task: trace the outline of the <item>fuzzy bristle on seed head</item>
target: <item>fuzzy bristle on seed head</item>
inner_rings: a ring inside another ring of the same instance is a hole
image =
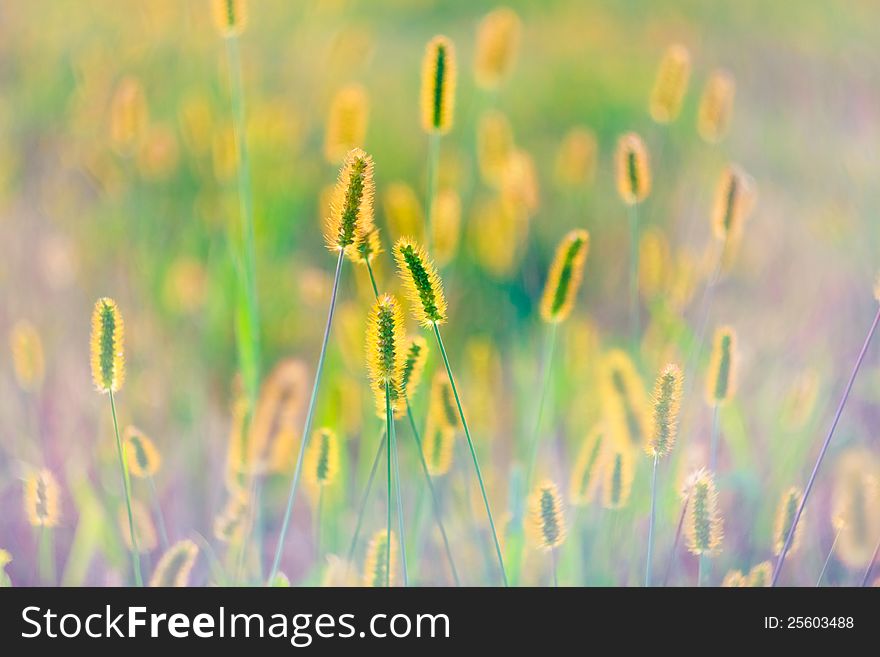
[[[149,587],[184,587],[188,586],[191,573],[198,555],[199,548],[192,540],[184,539],[174,544],[163,554],[154,571],[149,583]]]
[[[558,245],[546,282],[541,302],[541,316],[544,321],[550,323],[558,323],[564,321],[570,313],[579,288],[589,248],[589,235],[586,230],[578,229],[569,232]]]
[[[251,507],[249,503],[250,496],[248,492],[241,490],[231,493],[221,513],[214,519],[213,532],[215,538],[223,543],[239,545],[244,537],[247,527]]]
[[[368,115],[368,99],[366,91],[361,84],[350,84],[341,88],[334,96],[330,106],[325,132],[324,153],[327,160],[333,164],[339,164],[350,150],[364,144],[367,129]]]
[[[720,405],[730,400],[734,394],[736,381],[736,336],[734,330],[728,326],[721,326],[716,331],[714,335],[707,382],[707,399],[710,405]]]
[[[754,566],[750,571],[747,577],[746,586],[753,587],[767,587],[771,586],[773,573],[773,564],[769,561],[764,561]]]
[[[662,370],[655,383],[652,396],[652,428],[645,446],[646,453],[650,456],[664,456],[670,452],[676,440],[683,384],[683,375],[680,368],[674,364],[668,364]]]
[[[649,108],[651,116],[657,123],[665,124],[675,120],[679,114],[684,96],[687,90],[691,68],[691,60],[689,51],[682,44],[673,44],[666,50],[660,64],[651,95]]]
[[[705,554],[709,555],[717,553],[720,548],[723,537],[722,521],[718,509],[716,488],[713,475],[707,471],[703,471],[692,483],[688,506],[685,528],[688,549],[692,554],[699,555]]]
[[[513,66],[519,46],[521,27],[521,19],[511,8],[499,7],[489,13],[483,18],[478,27],[474,61],[474,74],[477,85],[484,89],[496,89],[509,74]]]
[[[157,473],[161,463],[161,457],[158,450],[152,440],[141,431],[133,426],[128,426],[124,432],[124,444],[127,464],[130,472],[133,476],[140,478],[152,477]]]
[[[220,34],[225,38],[233,37],[239,35],[243,31],[247,21],[247,4],[246,0],[213,0],[214,18],[216,27]]]
[[[750,177],[736,165],[729,165],[722,173],[716,189],[712,215],[712,227],[716,239],[723,241],[730,239],[735,240],[740,234],[744,223],[754,204],[754,184]]]
[[[603,506],[608,509],[619,509],[625,507],[629,500],[634,475],[633,450],[629,447],[611,444],[603,461]]]
[[[374,533],[368,546],[364,570],[364,586],[369,587],[384,587],[386,583],[386,572],[388,543],[386,529],[380,529]],[[389,586],[393,586],[395,577],[397,546],[396,534],[392,530],[390,545],[391,550],[390,561],[390,569],[388,577]]]
[[[595,495],[600,480],[603,454],[607,446],[607,440],[604,428],[600,426],[590,432],[582,445],[572,471],[569,496],[573,505],[585,505],[591,503]]]
[[[442,425],[456,430],[459,425],[459,419],[455,397],[447,375],[441,371],[437,371],[433,378],[431,388],[428,415]]]
[[[307,483],[314,489],[333,484],[339,472],[339,443],[337,435],[331,430],[327,428],[321,428],[315,432],[307,450],[304,463],[304,476]]]
[[[23,390],[36,390],[42,382],[45,368],[43,348],[39,334],[31,323],[25,320],[20,320],[14,324],[9,336],[9,344],[12,357],[13,369],[17,383]]]
[[[651,174],[647,150],[641,138],[636,134],[631,132],[623,135],[618,141],[615,157],[617,185],[619,194],[626,205],[634,205],[643,201],[651,191]]]
[[[448,37],[437,35],[427,44],[422,65],[421,104],[422,126],[427,133],[445,134],[451,129],[454,115],[456,77],[456,62],[454,46]]]
[[[792,486],[783,495],[778,508],[774,526],[774,555],[779,555],[782,551],[793,523],[796,514],[802,499],[803,494],[800,488]],[[787,555],[793,555],[799,547],[804,525],[804,519],[802,515],[795,531]]]
[[[347,155],[340,170],[339,176],[330,201],[329,215],[324,222],[324,236],[327,247],[332,251],[344,251],[354,259],[355,244],[373,230],[374,165],[372,158],[359,148],[353,148]]]
[[[731,74],[723,70],[717,70],[712,72],[706,84],[700,101],[698,113],[698,132],[705,141],[711,143],[716,143],[722,140],[727,132],[732,112],[735,93],[735,82]]]
[[[622,349],[611,349],[601,360],[599,392],[609,435],[613,440],[624,446],[641,449],[651,432],[651,416],[648,396],[642,380],[630,356]]]
[[[595,175],[596,166],[598,155],[598,146],[595,133],[584,127],[574,127],[566,134],[557,151],[555,162],[555,178],[558,185],[564,188],[576,189],[592,182]]]
[[[35,527],[42,527],[49,528],[54,527],[58,524],[60,517],[60,487],[53,473],[46,468],[29,475],[25,481],[24,488],[24,501],[25,511],[30,524]]]
[[[116,304],[111,298],[103,297],[96,302],[92,316],[90,349],[92,377],[96,388],[101,392],[116,392],[121,388],[124,381],[124,326],[121,314]]]
[[[426,424],[422,446],[423,455],[429,474],[435,477],[445,475],[450,469],[452,464],[455,433],[454,428],[439,420],[433,413],[429,413],[428,419]]]
[[[434,265],[423,248],[408,238],[403,237],[394,245],[394,254],[399,273],[410,301],[414,317],[423,327],[445,323],[447,306],[441,280]]]
[[[725,588],[736,587],[743,587],[747,586],[747,579],[740,570],[731,570],[726,574],[721,583],[721,587]]]
[[[367,367],[376,400],[377,413],[384,418],[386,407],[386,385],[390,395],[390,403],[392,411],[396,411],[400,402],[400,385],[402,378],[407,346],[402,309],[395,297],[389,294],[384,294],[376,302],[369,316],[366,340]]]
[[[353,250],[346,251],[349,259],[356,263],[363,264],[372,263],[376,256],[382,253],[382,247],[379,229],[375,227],[368,232],[360,234],[356,239]]]
[[[426,340],[421,336],[410,336],[407,340],[404,363],[401,377],[400,386],[401,391],[409,400],[414,396],[422,379],[429,350]]]
[[[835,471],[835,479],[832,497],[832,517],[841,524],[836,553],[841,562],[850,568],[857,569],[865,568],[870,561],[880,533],[880,464],[874,452],[864,448],[850,448],[841,455]]]
[[[551,480],[546,480],[536,486],[529,498],[529,506],[530,534],[537,545],[544,549],[552,549],[559,546],[564,540],[566,532],[562,501],[557,486]]]
[[[150,512],[146,506],[138,500],[132,500],[131,504],[132,520],[135,536],[137,540],[137,549],[140,554],[151,552],[158,544],[156,530]],[[126,505],[124,503],[119,505],[116,518],[118,529],[124,545],[129,550],[133,549]]]

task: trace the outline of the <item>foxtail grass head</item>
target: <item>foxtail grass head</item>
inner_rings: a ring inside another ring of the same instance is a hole
[[[58,524],[60,517],[60,487],[53,473],[47,469],[43,469],[29,475],[25,481],[24,488],[24,500],[25,510],[29,523],[35,527],[53,528]]]
[[[435,477],[444,475],[449,472],[452,464],[454,452],[455,429],[432,412],[429,413],[422,444],[422,451],[429,474]]]
[[[118,84],[111,100],[109,119],[110,140],[115,151],[124,156],[132,155],[142,143],[149,125],[149,112],[145,92],[141,82],[138,78],[131,76],[124,76]]]
[[[454,114],[456,75],[456,62],[454,46],[447,37],[438,34],[427,44],[422,65],[421,102],[422,126],[427,133],[447,134],[452,126]]]
[[[423,327],[445,323],[447,306],[442,284],[433,262],[429,258],[424,248],[405,237],[399,239],[394,248],[394,254],[399,273],[410,301],[414,317]]]
[[[421,336],[412,336],[407,339],[407,343],[400,383],[400,391],[408,398],[412,398],[415,394],[421,381],[424,371],[429,351],[426,340]]]
[[[307,483],[315,490],[325,486],[332,485],[338,476],[339,468],[339,441],[336,433],[327,428],[321,428],[315,432],[307,450],[304,463],[304,476]]]
[[[346,253],[353,262],[365,265],[372,262],[376,256],[382,253],[382,247],[379,230],[378,228],[374,227],[369,232],[360,234],[355,241],[354,248]]]
[[[617,184],[619,195],[626,205],[635,205],[645,200],[651,189],[651,174],[647,150],[641,138],[636,134],[631,132],[623,135],[618,141],[615,155]]]
[[[589,234],[585,229],[571,230],[559,244],[547,278],[541,303],[541,316],[544,321],[550,323],[558,323],[564,321],[570,314],[581,280],[589,246]]]
[[[735,81],[731,74],[723,70],[717,70],[712,72],[707,82],[700,100],[698,112],[698,132],[704,141],[711,143],[718,143],[726,136],[732,112],[735,93]]]
[[[604,470],[603,477],[603,506],[608,509],[619,509],[625,507],[629,501],[634,474],[634,465],[633,448],[616,444],[612,441],[607,452],[603,465]]]
[[[691,485],[685,528],[688,550],[695,555],[708,555],[715,554],[720,548],[723,537],[723,528],[717,502],[717,494],[713,475],[708,471],[703,470],[693,481]]]
[[[840,530],[836,553],[841,562],[850,568],[865,568],[870,561],[880,533],[880,463],[873,451],[862,448],[850,448],[842,454],[836,467],[834,486],[832,496],[832,520]]]
[[[774,527],[774,556],[781,554],[793,524],[795,516],[803,498],[803,493],[801,489],[793,486],[786,490],[781,499],[777,512]],[[803,515],[799,521],[787,553],[789,556],[794,554],[799,547],[804,525]]]
[[[213,525],[213,535],[221,542],[234,545],[240,545],[246,533],[251,508],[250,502],[250,493],[242,490],[238,490],[231,493],[221,513],[216,516]]]
[[[611,438],[622,445],[636,449],[642,449],[651,433],[651,412],[648,396],[643,382],[630,356],[622,349],[612,349],[601,359],[599,390],[608,432]]]
[[[770,587],[772,583],[773,571],[773,564],[769,561],[764,561],[754,566],[749,573],[746,582],[746,586],[753,587]]]
[[[388,549],[387,534],[385,529],[380,529],[375,532],[370,541],[367,551],[364,570],[364,585],[368,587],[384,587],[386,583],[386,566],[388,562]],[[393,586],[396,567],[397,542],[396,535],[392,530],[390,545],[391,552],[390,557],[390,570],[387,577],[389,587]]]
[[[712,226],[715,237],[720,241],[737,238],[740,234],[744,223],[753,205],[754,199],[754,185],[750,177],[736,165],[732,165],[725,168],[719,180],[715,195],[712,216]]]
[[[39,334],[33,325],[24,319],[15,323],[10,333],[9,340],[13,369],[17,383],[24,390],[36,390],[42,383],[44,375],[45,365],[42,343]]]
[[[384,294],[376,302],[369,316],[366,340],[367,358],[367,367],[376,399],[376,405],[379,415],[384,417],[386,408],[386,388],[389,395],[389,401],[392,411],[397,409],[399,401],[400,383],[402,379],[407,347],[402,309],[395,297],[389,294]]]
[[[642,231],[639,246],[638,280],[639,290],[644,298],[649,301],[667,290],[667,285],[673,282],[673,265],[670,246],[665,234],[661,229],[655,226],[651,226]]]
[[[734,330],[728,326],[721,326],[716,331],[714,335],[707,382],[707,399],[710,405],[722,405],[731,399],[735,391],[736,375],[736,336]]]
[[[367,129],[368,115],[368,99],[366,91],[361,84],[350,84],[341,88],[333,98],[330,107],[325,132],[324,153],[327,160],[334,164],[340,163],[351,149],[364,144]]]
[[[483,18],[478,27],[474,63],[474,74],[477,85],[484,89],[496,89],[511,71],[519,46],[521,27],[521,19],[511,8],[499,7],[489,13]]]
[[[683,375],[680,368],[674,364],[667,364],[656,380],[652,396],[652,415],[651,432],[645,445],[645,449],[648,455],[656,457],[663,456],[670,452],[676,440],[683,384]]]
[[[157,473],[161,464],[161,456],[153,441],[141,431],[133,426],[128,426],[124,432],[124,444],[127,457],[127,463],[130,473],[134,476],[140,478],[152,477]]]
[[[330,201],[330,212],[324,223],[324,234],[327,247],[332,251],[343,251],[355,258],[355,244],[371,232],[373,228],[374,167],[372,158],[359,148],[353,148],[346,156]]]
[[[214,19],[216,27],[222,37],[227,38],[238,36],[243,31],[247,21],[247,4],[246,0],[213,0]]]
[[[739,588],[748,586],[748,582],[746,576],[739,570],[731,570],[726,574],[721,583],[721,588]]]
[[[552,549],[558,547],[565,538],[566,530],[561,497],[555,484],[551,481],[547,480],[538,485],[531,494],[529,502],[530,524],[532,534],[537,544],[544,549]]]
[[[184,539],[174,544],[163,554],[156,567],[149,583],[149,587],[184,587],[188,586],[191,573],[198,555],[199,548],[192,540]]]
[[[117,391],[122,387],[124,380],[124,326],[121,314],[116,304],[111,298],[103,297],[96,302],[92,315],[91,338],[90,348],[92,377],[98,391],[108,393]]]
[[[691,68],[691,60],[689,51],[682,44],[673,44],[666,50],[659,67],[651,95],[649,108],[651,117],[658,123],[665,124],[675,120],[680,112],[683,98],[687,90]]]
[[[601,468],[604,449],[607,449],[607,439],[604,428],[600,426],[593,430],[584,441],[582,445],[572,471],[569,495],[572,504],[579,505],[586,505],[592,502],[595,496],[602,473]]]

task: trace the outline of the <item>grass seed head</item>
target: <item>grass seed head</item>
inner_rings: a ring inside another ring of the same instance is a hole
[[[97,301],[92,314],[91,341],[90,347],[92,378],[99,392],[116,392],[122,387],[124,380],[124,326],[121,314],[116,304],[112,299],[105,297]]]
[[[651,117],[658,123],[665,124],[674,121],[680,112],[684,96],[687,90],[691,69],[691,60],[689,51],[682,44],[673,44],[665,52],[659,67],[651,95],[649,108]]]
[[[216,27],[221,36],[225,38],[237,36],[243,32],[247,22],[247,4],[246,0],[213,0],[214,18]]]
[[[304,464],[305,470],[304,474],[307,483],[315,490],[321,487],[334,484],[339,472],[339,441],[336,433],[326,427],[315,431],[307,451]]]
[[[364,572],[364,585],[368,587],[384,587],[386,580],[387,553],[388,547],[386,529],[379,529],[373,535],[368,546]],[[391,553],[390,558],[389,587],[394,585],[394,576],[396,569],[397,542],[395,532],[391,531]]]
[[[531,494],[529,502],[529,509],[532,534],[538,545],[545,549],[551,549],[561,545],[565,537],[566,530],[561,497],[555,484],[548,480],[538,485]]]
[[[407,396],[411,400],[417,391],[423,375],[429,350],[426,340],[421,336],[412,336],[407,339],[407,344],[400,385],[401,392]]]
[[[344,251],[351,257],[355,257],[355,244],[373,230],[374,167],[372,158],[359,148],[354,148],[348,153],[342,166],[330,202],[330,212],[324,223],[324,234],[327,247],[332,251]]]
[[[702,139],[709,143],[716,143],[722,140],[727,132],[732,112],[735,93],[735,82],[731,74],[723,70],[715,70],[710,75],[701,97],[698,112],[698,132]]]
[[[439,35],[430,40],[425,51],[422,68],[421,101],[422,126],[427,133],[447,134],[452,126],[454,114],[456,75],[456,61],[454,45],[447,37]]]
[[[569,316],[580,285],[589,247],[589,234],[585,229],[571,230],[563,239],[557,248],[556,253],[549,272],[541,302],[541,316],[544,321],[550,323],[558,323],[563,321]]]
[[[189,585],[190,576],[199,552],[199,548],[192,540],[184,539],[174,544],[163,554],[156,567],[149,583],[149,587],[185,587]]]
[[[709,472],[704,470],[692,481],[685,527],[688,551],[696,555],[713,555],[719,551],[723,537],[723,527],[717,504],[717,494],[713,475]]]
[[[14,324],[9,336],[9,342],[12,359],[13,370],[18,385],[24,390],[32,391],[38,389],[42,383],[44,377],[45,365],[43,348],[39,333],[31,323],[25,320],[20,320]]]
[[[572,471],[569,496],[573,505],[586,505],[592,502],[598,487],[600,479],[604,451],[607,447],[607,440],[604,428],[600,426],[590,432],[582,445]]]
[[[714,235],[719,241],[736,240],[740,236],[744,223],[754,204],[754,184],[750,177],[736,165],[729,165],[722,173],[717,186],[713,205],[712,222]]]
[[[506,7],[499,7],[489,13],[483,18],[478,27],[474,61],[475,81],[481,89],[496,89],[509,74],[513,66],[519,46],[521,29],[521,20],[514,11]]]
[[[124,431],[123,437],[126,460],[130,473],[134,476],[140,478],[152,477],[157,473],[161,464],[161,457],[159,452],[152,440],[136,427],[129,425]]]
[[[137,543],[138,552],[142,554],[150,552],[158,545],[156,529],[149,510],[145,505],[138,500],[131,500],[132,519]],[[117,524],[123,542],[128,550],[132,550],[131,534],[128,522],[127,506],[123,503],[119,506],[117,514]]]
[[[652,396],[652,428],[645,446],[646,453],[650,456],[664,456],[670,452],[676,440],[683,384],[683,375],[680,368],[674,364],[667,364],[661,372],[656,381]]]
[[[707,400],[710,405],[722,405],[731,399],[735,391],[736,377],[736,336],[734,330],[728,326],[721,326],[716,331],[714,335],[707,382]]]
[[[394,248],[394,254],[399,273],[410,301],[414,317],[423,327],[430,327],[435,324],[443,324],[446,320],[446,301],[441,281],[434,265],[423,248],[408,238],[399,238]]]
[[[30,524],[35,527],[51,528],[57,526],[60,518],[60,487],[53,473],[47,469],[42,469],[29,475],[25,481],[24,490],[25,511]]]
[[[333,164],[340,164],[350,150],[364,145],[368,120],[369,105],[366,91],[361,84],[350,84],[341,88],[334,96],[330,106],[325,130],[324,153],[327,161]]]
[[[431,211],[431,239],[437,263],[442,267],[450,262],[457,252],[460,238],[461,218],[461,203],[458,193],[450,189],[445,189],[438,192],[433,201]]]
[[[619,195],[626,205],[635,205],[645,200],[651,189],[651,176],[648,155],[644,142],[637,134],[630,131],[619,138],[615,155],[617,184]]]
[[[478,125],[476,138],[477,146],[477,157],[480,173],[483,180],[488,186],[496,188],[500,186],[506,165],[514,148],[514,141],[512,129],[510,123],[504,114],[496,110],[490,110],[481,115]]]
[[[774,528],[774,555],[779,555],[782,551],[793,523],[798,508],[801,502],[803,494],[799,487],[791,487],[784,493],[777,510]],[[803,515],[798,523],[787,555],[793,555],[799,547],[804,525]]]
[[[367,367],[376,399],[377,412],[381,417],[385,417],[385,394],[387,385],[391,394],[391,407],[393,411],[398,409],[400,388],[406,357],[407,344],[404,329],[403,312],[395,297],[389,294],[384,294],[376,302],[369,316],[366,341],[367,359]]]
[[[625,507],[629,501],[634,474],[634,464],[633,449],[627,446],[611,444],[603,463],[604,470],[603,489],[603,506],[608,509],[619,509]]]
[[[749,573],[745,584],[750,587],[770,587],[772,582],[773,570],[773,564],[769,561],[764,561],[754,566]]]
[[[452,464],[455,433],[454,428],[437,419],[435,415],[429,414],[425,430],[422,447],[424,457],[429,474],[435,477],[445,475],[450,469]]]

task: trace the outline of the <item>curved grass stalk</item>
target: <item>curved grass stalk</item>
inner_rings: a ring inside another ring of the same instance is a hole
[[[366,507],[378,467],[386,442],[386,436],[384,427],[383,432],[375,457],[372,464],[367,483],[362,499],[353,535],[347,555],[346,562],[349,565],[352,561],[362,526],[362,523]]]
[[[819,587],[829,564],[835,548],[840,536],[843,527],[841,526],[836,531],[834,539],[830,548],[827,555],[822,568],[816,582],[816,587]]]
[[[400,471],[399,468],[399,457],[393,417],[392,419],[392,438],[391,443],[393,446],[392,451],[394,480],[396,481],[396,495],[399,537],[401,553],[401,558],[404,588],[409,586],[408,572],[406,554],[406,542],[404,527],[404,515],[402,499]]]
[[[508,587],[508,579],[494,522],[488,500],[476,452],[462,408],[459,396],[447,355],[436,320],[433,324],[434,332],[444,363],[447,374],[455,399],[460,419],[462,423],[478,481],[490,527],[500,570],[504,586]]]
[[[120,438],[113,391],[108,389],[110,401],[115,436],[120,469],[123,483],[127,514],[128,523],[130,532],[131,546],[130,551],[135,579],[137,586],[142,587],[143,585],[137,540],[134,528],[133,518],[131,505],[130,482],[127,464],[123,447]]]
[[[789,549],[807,500],[814,484],[820,467],[829,446],[862,363],[874,334],[880,321],[880,309],[879,307],[868,332],[838,406],[829,430],[812,471],[800,503],[777,561],[771,586],[776,586]]]
[[[653,461],[651,488],[651,497],[648,540],[646,562],[645,587],[650,587],[651,583],[652,569],[652,559],[654,539],[654,533],[656,506],[656,492],[657,470],[659,455],[655,454]]]
[[[860,586],[864,587],[868,586],[868,582],[875,563],[877,559],[878,553],[880,553],[880,539],[877,544],[870,560],[867,566],[862,580]]]
[[[266,584],[270,586],[279,568],[282,551],[294,505],[295,498],[301,472],[304,454],[311,428],[317,395],[320,385],[321,377],[327,349],[338,292],[339,283],[344,255],[344,251],[340,251],[338,256],[329,310],[309,405],[303,430],[293,478],[291,484],[282,528],[278,540],[271,570]]]

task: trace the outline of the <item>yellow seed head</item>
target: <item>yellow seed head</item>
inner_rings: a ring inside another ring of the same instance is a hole
[[[130,473],[134,476],[140,478],[152,477],[157,473],[161,464],[161,457],[152,440],[134,426],[128,426],[124,432],[124,448],[126,456],[126,460]]]
[[[408,238],[399,238],[393,249],[399,273],[410,301],[414,318],[424,327],[430,327],[435,324],[443,324],[446,320],[446,302],[441,281],[434,265],[423,248]]]
[[[435,477],[445,475],[450,469],[452,464],[455,433],[455,429],[437,418],[435,414],[431,413],[428,418],[424,434],[422,447],[423,455],[429,473]]]
[[[213,526],[213,534],[219,541],[229,544],[237,545],[241,543],[246,531],[250,514],[249,493],[239,490],[231,493],[221,513],[215,518]]]
[[[573,505],[586,505],[592,502],[598,489],[602,466],[603,455],[608,443],[605,432],[603,427],[596,427],[587,437],[582,444],[572,472],[569,497]]]
[[[381,529],[376,531],[370,541],[365,562],[364,585],[368,587],[384,587],[386,580],[387,551],[388,547],[386,529]],[[397,544],[396,535],[392,530],[390,544],[391,552],[390,557],[389,586],[393,586],[396,567]]]
[[[728,326],[722,326],[715,330],[707,381],[707,400],[710,405],[722,405],[731,399],[735,391],[736,377],[737,370],[736,365],[736,338],[734,330]]]
[[[852,448],[843,453],[836,468],[834,488],[832,494],[832,519],[841,526],[837,549],[837,555],[848,568],[865,568],[870,561],[880,532],[880,463],[874,453],[863,448]]]
[[[580,284],[589,246],[589,235],[586,230],[578,229],[569,232],[559,244],[546,281],[541,304],[541,316],[544,321],[550,323],[559,323],[565,320],[571,312]]]
[[[751,178],[737,166],[732,165],[725,168],[719,180],[716,190],[712,216],[712,224],[714,234],[719,241],[734,240],[739,237],[744,223],[754,204],[754,186]]]
[[[495,89],[510,74],[519,46],[521,27],[521,20],[514,11],[506,7],[500,7],[487,14],[482,20],[478,28],[474,64],[475,80],[478,86],[484,89]]]
[[[603,463],[603,506],[608,509],[619,509],[625,507],[629,500],[634,474],[634,458],[632,448],[615,444],[612,440]]]
[[[154,571],[149,583],[149,587],[184,587],[188,586],[191,573],[198,555],[199,549],[195,543],[187,538],[174,544],[163,554]]]
[[[225,38],[237,36],[242,32],[247,22],[247,5],[246,0],[213,0],[214,18],[217,29],[221,36]]]
[[[711,143],[716,143],[722,140],[727,132],[732,112],[735,93],[735,81],[729,73],[723,70],[717,70],[712,72],[705,86],[700,102],[698,113],[698,132],[705,141]]]
[[[145,505],[137,500],[132,500],[131,507],[133,524],[139,553],[147,553],[156,548],[158,542],[156,530],[149,511]],[[118,507],[117,519],[118,528],[124,544],[128,550],[132,550],[131,535],[128,520],[127,507],[123,504]]]
[[[17,383],[23,390],[35,390],[39,388],[43,381],[45,366],[42,343],[39,334],[31,323],[25,320],[21,320],[15,323],[10,333],[9,339],[13,368]]]
[[[416,392],[421,381],[424,371],[429,351],[426,340],[421,336],[411,336],[407,340],[404,363],[401,378],[400,387],[401,391],[408,399],[412,399]]]
[[[400,389],[407,349],[402,308],[393,295],[385,294],[377,300],[369,316],[366,340],[367,367],[375,396],[377,413],[384,418],[386,409],[386,385],[390,394],[390,404],[392,411],[396,411],[401,401]]]
[[[677,434],[683,383],[683,375],[680,368],[674,364],[667,364],[656,380],[652,396],[652,428],[645,446],[646,453],[650,456],[663,456],[669,453],[674,445]]]
[[[306,482],[315,490],[321,487],[333,484],[338,475],[339,469],[339,440],[335,433],[326,427],[315,431],[307,450],[304,463],[304,474]]]
[[[245,429],[248,409],[248,401],[239,391],[232,404],[230,429],[228,441],[225,478],[225,482],[228,489],[233,492],[248,489],[248,473],[250,469],[248,458],[248,433]]]
[[[358,237],[355,243],[353,251],[347,252],[351,261],[362,264],[372,263],[376,256],[382,253],[382,246],[380,236],[379,229],[374,227],[371,231]]]
[[[24,488],[24,497],[25,511],[31,526],[49,528],[54,527],[58,524],[60,517],[60,487],[51,471],[43,469],[29,475],[25,481]]]
[[[639,289],[645,299],[649,301],[664,292],[668,281],[672,278],[671,273],[672,266],[669,242],[661,229],[653,225],[645,229],[642,233],[639,246],[639,266],[638,271]]]
[[[685,526],[685,532],[688,550],[693,554],[698,555],[706,554],[710,555],[718,552],[723,538],[723,530],[722,521],[718,510],[716,489],[713,475],[707,471],[702,471],[698,477],[692,483]]]
[[[5,570],[5,567],[12,562],[12,556],[7,550],[0,548],[0,588],[7,588],[12,587],[12,583],[8,574]]]
[[[512,129],[508,120],[501,112],[494,110],[489,110],[480,117],[477,132],[477,154],[480,173],[484,182],[491,187],[496,187],[500,186],[506,165],[514,147],[514,142]]]
[[[124,381],[124,324],[116,303],[110,298],[104,297],[97,301],[93,311],[91,333],[91,368],[94,383],[99,392],[116,392],[121,388]]]
[[[545,549],[551,549],[560,545],[565,538],[566,530],[561,497],[555,484],[548,480],[538,485],[533,491],[529,500],[530,527],[533,538],[538,546]]]
[[[354,257],[355,243],[371,232],[373,228],[374,167],[372,158],[359,148],[353,148],[347,155],[341,169],[330,203],[330,212],[324,223],[324,234],[327,247],[332,251],[344,250],[350,257]]]
[[[674,44],[667,49],[661,61],[650,99],[650,115],[658,123],[664,124],[675,120],[679,114],[684,96],[687,90],[691,68],[691,61],[689,52],[682,44]]]
[[[721,583],[721,587],[745,587],[748,585],[748,581],[741,571],[737,570],[731,570],[726,574]]]
[[[270,462],[274,462],[280,470],[286,472],[290,461],[285,459],[286,451],[299,436],[300,420],[307,399],[309,383],[307,367],[300,361],[293,359],[284,359],[275,366],[263,383],[250,424],[249,432],[243,438],[243,460],[239,465],[241,474],[246,478],[263,472]]]
[[[355,147],[363,146],[366,134],[369,110],[367,92],[361,84],[350,84],[341,88],[334,97],[330,106],[325,132],[324,151],[325,156],[330,163],[336,164],[340,163],[348,152]]]
[[[642,202],[648,195],[651,189],[651,175],[648,154],[642,139],[636,134],[631,132],[621,136],[618,141],[615,159],[618,192],[625,204],[632,205]]]
[[[459,417],[453,390],[445,373],[441,371],[437,371],[434,376],[431,388],[428,415],[440,425],[454,429],[459,427]]]
[[[601,361],[600,396],[610,437],[621,445],[630,448],[641,449],[651,432],[652,423],[648,396],[643,383],[630,357],[621,349],[615,349],[608,352]]]
[[[437,262],[441,267],[451,261],[457,252],[460,238],[461,214],[461,204],[459,196],[454,190],[443,189],[434,198],[431,211],[431,240]]]
[[[528,232],[528,217],[520,208],[514,207],[500,198],[484,198],[477,201],[470,222],[470,244],[481,267],[496,279],[507,279],[513,274],[522,257]],[[505,239],[499,239],[499,235],[503,235]]]
[[[421,103],[422,125],[426,133],[447,134],[452,126],[454,114],[456,75],[455,49],[452,43],[446,36],[436,36],[427,45],[422,65]]]
[[[767,587],[771,586],[773,573],[773,564],[769,561],[764,561],[754,566],[749,572],[746,585],[750,587]]]
[[[560,187],[574,189],[590,184],[594,179],[598,154],[598,146],[595,134],[592,130],[582,127],[574,127],[566,134],[557,151],[555,162],[555,178]]]
[[[413,189],[404,182],[392,182],[386,187],[383,197],[383,208],[392,236],[411,236],[420,237],[424,229],[425,219],[421,202]]]
[[[522,150],[515,149],[510,153],[502,174],[501,187],[501,196],[504,203],[527,216],[534,214],[539,207],[540,201],[538,178],[534,161],[530,154]]]
[[[136,77],[126,76],[120,81],[115,90],[111,102],[109,119],[110,139],[113,147],[120,155],[130,155],[136,148],[143,138],[149,123],[149,115],[146,98],[142,84]]]
[[[791,487],[783,495],[778,508],[774,528],[774,555],[779,555],[782,551],[803,496],[801,489],[797,487]],[[804,519],[802,515],[787,554],[792,555],[797,551],[803,531]]]

